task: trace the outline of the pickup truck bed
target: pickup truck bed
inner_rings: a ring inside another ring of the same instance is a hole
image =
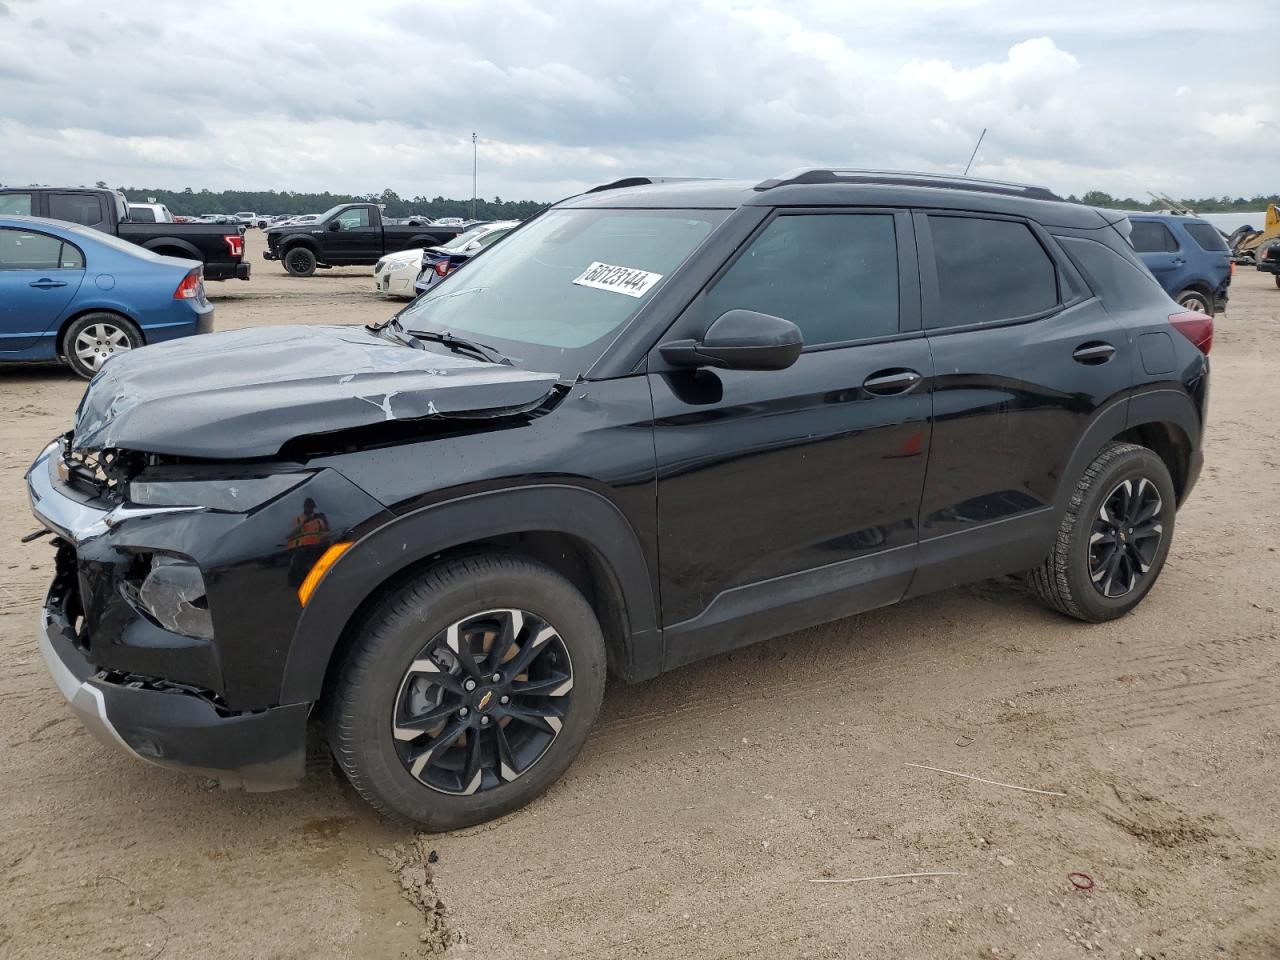
[[[44,217],[85,225],[149,249],[158,254],[199,261],[204,264],[204,280],[250,279],[250,264],[244,262],[243,230],[237,225],[182,223],[138,223],[127,220],[127,204],[122,194],[112,190],[87,188],[13,187],[0,189],[0,212]]]

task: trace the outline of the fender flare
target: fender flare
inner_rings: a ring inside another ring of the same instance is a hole
[[[1197,444],[1202,433],[1200,415],[1191,399],[1181,389],[1161,388],[1128,395],[1113,400],[1102,408],[1082,434],[1066,463],[1058,485],[1055,503],[1056,510],[1065,510],[1075,489],[1075,481],[1108,441],[1132,428],[1155,423],[1171,423],[1183,432],[1190,443]]]
[[[320,244],[311,237],[303,235],[297,235],[284,238],[279,243],[279,256],[282,258],[286,252],[298,246],[305,246],[311,250],[316,257],[318,262],[324,262]]]
[[[431,506],[403,515],[365,535],[332,566],[320,583],[296,625],[282,681],[281,703],[313,701],[320,697],[328,666],[347,626],[364,602],[393,576],[441,551],[489,538],[524,532],[551,532],[571,536],[585,543],[612,574],[625,615],[626,627],[619,652],[620,666],[630,680],[659,673],[663,652],[652,576],[635,531],[617,506],[597,493],[572,485],[546,484],[475,494]]]
[[[206,261],[206,257],[199,249],[189,242],[177,237],[159,237],[148,240],[142,244],[143,247],[154,252],[160,249],[175,249],[183,251],[186,257],[202,263]]]

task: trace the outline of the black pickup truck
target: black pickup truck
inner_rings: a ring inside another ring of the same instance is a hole
[[[199,261],[204,263],[204,280],[250,279],[250,264],[244,261],[243,229],[236,225],[180,223],[133,222],[129,220],[127,200],[120,192],[107,189],[40,187],[0,187],[0,213],[44,217],[85,225],[139,245],[161,255]]]
[[[435,246],[451,240],[466,228],[452,225],[400,225],[385,222],[378,207],[372,203],[337,204],[312,223],[272,228],[267,231],[268,248],[263,255],[266,260],[280,260],[288,273],[302,277],[311,276],[317,268],[354,265],[373,265],[386,254],[414,248]]]

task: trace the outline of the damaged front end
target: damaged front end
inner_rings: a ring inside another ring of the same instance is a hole
[[[306,721],[312,704],[282,702],[280,690],[289,643],[304,605],[298,590],[326,551],[385,521],[386,509],[336,471],[284,464],[244,466],[187,462],[178,458],[120,450],[84,454],[67,435],[48,445],[26,474],[33,513],[55,537],[56,571],[42,613],[37,642],[59,687],[83,722],[99,738],[151,762],[201,771],[226,784],[266,789],[291,785],[303,775]]]
[[[550,409],[565,392],[556,375],[398,344],[359,327],[283,327],[230,332],[150,347],[114,358],[89,385],[77,410],[75,429],[46,446],[26,475],[32,510],[54,537],[57,572],[41,615],[38,643],[61,690],[92,732],[146,760],[204,771],[223,782],[262,788],[288,785],[302,776],[308,702],[286,702],[281,694],[291,643],[308,598],[338,555],[393,516],[384,505],[321,458],[320,453],[506,427]]]
[[[288,442],[390,422],[513,417],[538,409],[557,393],[558,376],[450,353],[413,349],[380,337],[365,328],[292,326],[223,332],[196,339],[152,345],[145,351],[117,357],[91,382],[78,409],[73,444],[75,450],[125,449],[193,458],[236,459],[276,456]]]

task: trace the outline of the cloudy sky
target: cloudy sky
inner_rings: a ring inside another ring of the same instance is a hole
[[[163,4],[150,0],[0,0],[0,183],[92,183],[136,186],[325,190],[362,193],[390,187],[405,196],[470,196],[472,130],[480,132],[480,194],[549,201],[600,181],[640,174],[765,177],[805,163],[960,172],[982,127],[990,128],[972,171],[978,175],[1046,183],[1064,193],[1096,189],[1140,197],[1149,189],[1185,196],[1270,194],[1280,188],[1280,73],[1274,69],[1280,4],[1268,2],[1231,6],[1187,0],[1034,3],[968,0],[788,0],[593,0],[446,0],[440,3],[241,0]]]

